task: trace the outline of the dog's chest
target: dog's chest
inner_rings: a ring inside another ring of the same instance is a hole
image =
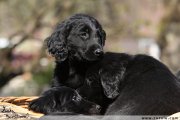
[[[77,88],[83,84],[83,80],[86,78],[84,77],[85,75],[79,72],[73,68],[72,67],[69,71],[69,76],[67,82],[68,86],[72,87],[73,88]]]

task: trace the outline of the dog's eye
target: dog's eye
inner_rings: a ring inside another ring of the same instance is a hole
[[[85,32],[82,32],[80,35],[80,37],[84,38],[82,39],[87,39],[89,36],[89,34]]]

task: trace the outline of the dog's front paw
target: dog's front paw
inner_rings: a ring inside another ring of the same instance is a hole
[[[53,112],[54,112],[55,109],[53,109],[54,104],[53,106],[53,101],[51,101],[51,100],[44,97],[39,97],[41,98],[36,99],[31,102],[30,101],[29,108],[30,110],[41,113],[47,114]]]

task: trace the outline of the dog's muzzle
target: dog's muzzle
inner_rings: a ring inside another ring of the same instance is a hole
[[[100,47],[102,46],[94,45],[90,47],[89,48],[85,53],[85,55],[86,59],[92,61],[100,59],[103,55],[104,54],[103,50],[104,49]]]
[[[94,50],[94,55],[98,57],[103,55],[104,53],[102,49],[98,48],[99,49]]]

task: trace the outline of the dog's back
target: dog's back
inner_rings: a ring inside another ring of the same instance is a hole
[[[178,80],[177,79],[164,64],[151,57],[144,55],[135,55],[137,56],[132,56],[126,68],[126,70],[123,82],[124,82],[124,86],[121,86],[119,95],[116,99],[109,107],[107,110],[106,115],[112,115],[110,114],[117,115],[169,115],[180,111],[180,85]],[[117,57],[121,56],[121,58],[126,57],[128,56],[125,54],[118,54],[114,55],[113,53],[113,57],[117,56]],[[111,56],[110,52],[108,56]]]

